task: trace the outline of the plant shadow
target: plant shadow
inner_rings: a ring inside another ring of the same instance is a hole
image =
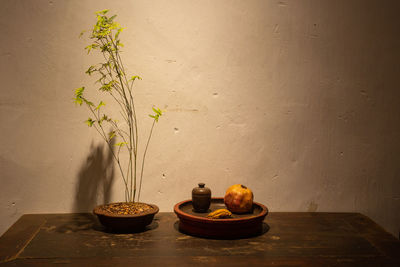
[[[109,203],[111,198],[111,191],[114,180],[114,167],[113,154],[105,144],[101,144],[95,145],[92,143],[90,148],[90,152],[82,166],[78,174],[78,179],[76,187],[73,211],[78,213],[83,212],[91,212],[95,206],[100,204]],[[112,142],[110,147],[113,147],[114,142]]]
[[[73,233],[82,231],[86,231],[100,227],[101,227],[95,217],[94,214],[86,213],[72,213],[74,214],[69,214],[67,218],[64,219],[64,223],[54,229],[54,231],[58,232],[59,233]]]

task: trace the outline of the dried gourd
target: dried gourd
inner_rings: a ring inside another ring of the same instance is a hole
[[[230,218],[232,217],[232,213],[229,210],[225,209],[218,209],[212,212],[207,215],[207,218],[216,219]]]

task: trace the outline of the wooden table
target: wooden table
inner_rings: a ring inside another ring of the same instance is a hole
[[[218,240],[198,238],[182,234],[177,230],[178,220],[174,213],[160,213],[156,215],[155,220],[145,232],[133,234],[114,234],[105,232],[92,214],[33,214],[23,215],[0,239],[0,266],[22,266],[29,265],[44,266],[56,264],[66,264],[84,266],[196,266],[200,265],[213,266],[264,266],[268,265],[281,266],[400,266],[400,241],[385,231],[371,220],[363,215],[355,213],[288,213],[272,212],[265,218],[265,234],[253,238],[234,240]]]

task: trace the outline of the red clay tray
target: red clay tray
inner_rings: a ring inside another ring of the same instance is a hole
[[[222,208],[226,208],[223,198],[212,198],[209,211],[205,213],[194,212],[191,200],[182,201],[174,206],[174,211],[180,220],[179,223],[179,230],[187,234],[203,237],[229,239],[242,238],[259,235],[263,233],[263,221],[268,212],[267,207],[257,202],[253,202],[253,209],[252,213],[242,214],[233,214],[233,218],[227,219],[212,219],[206,218],[208,213]]]

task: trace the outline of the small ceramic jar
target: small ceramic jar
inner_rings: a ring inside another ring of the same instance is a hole
[[[193,207],[195,212],[207,212],[210,206],[211,202],[211,191],[209,188],[205,187],[205,183],[200,183],[199,182],[198,187],[192,189],[192,201]]]

